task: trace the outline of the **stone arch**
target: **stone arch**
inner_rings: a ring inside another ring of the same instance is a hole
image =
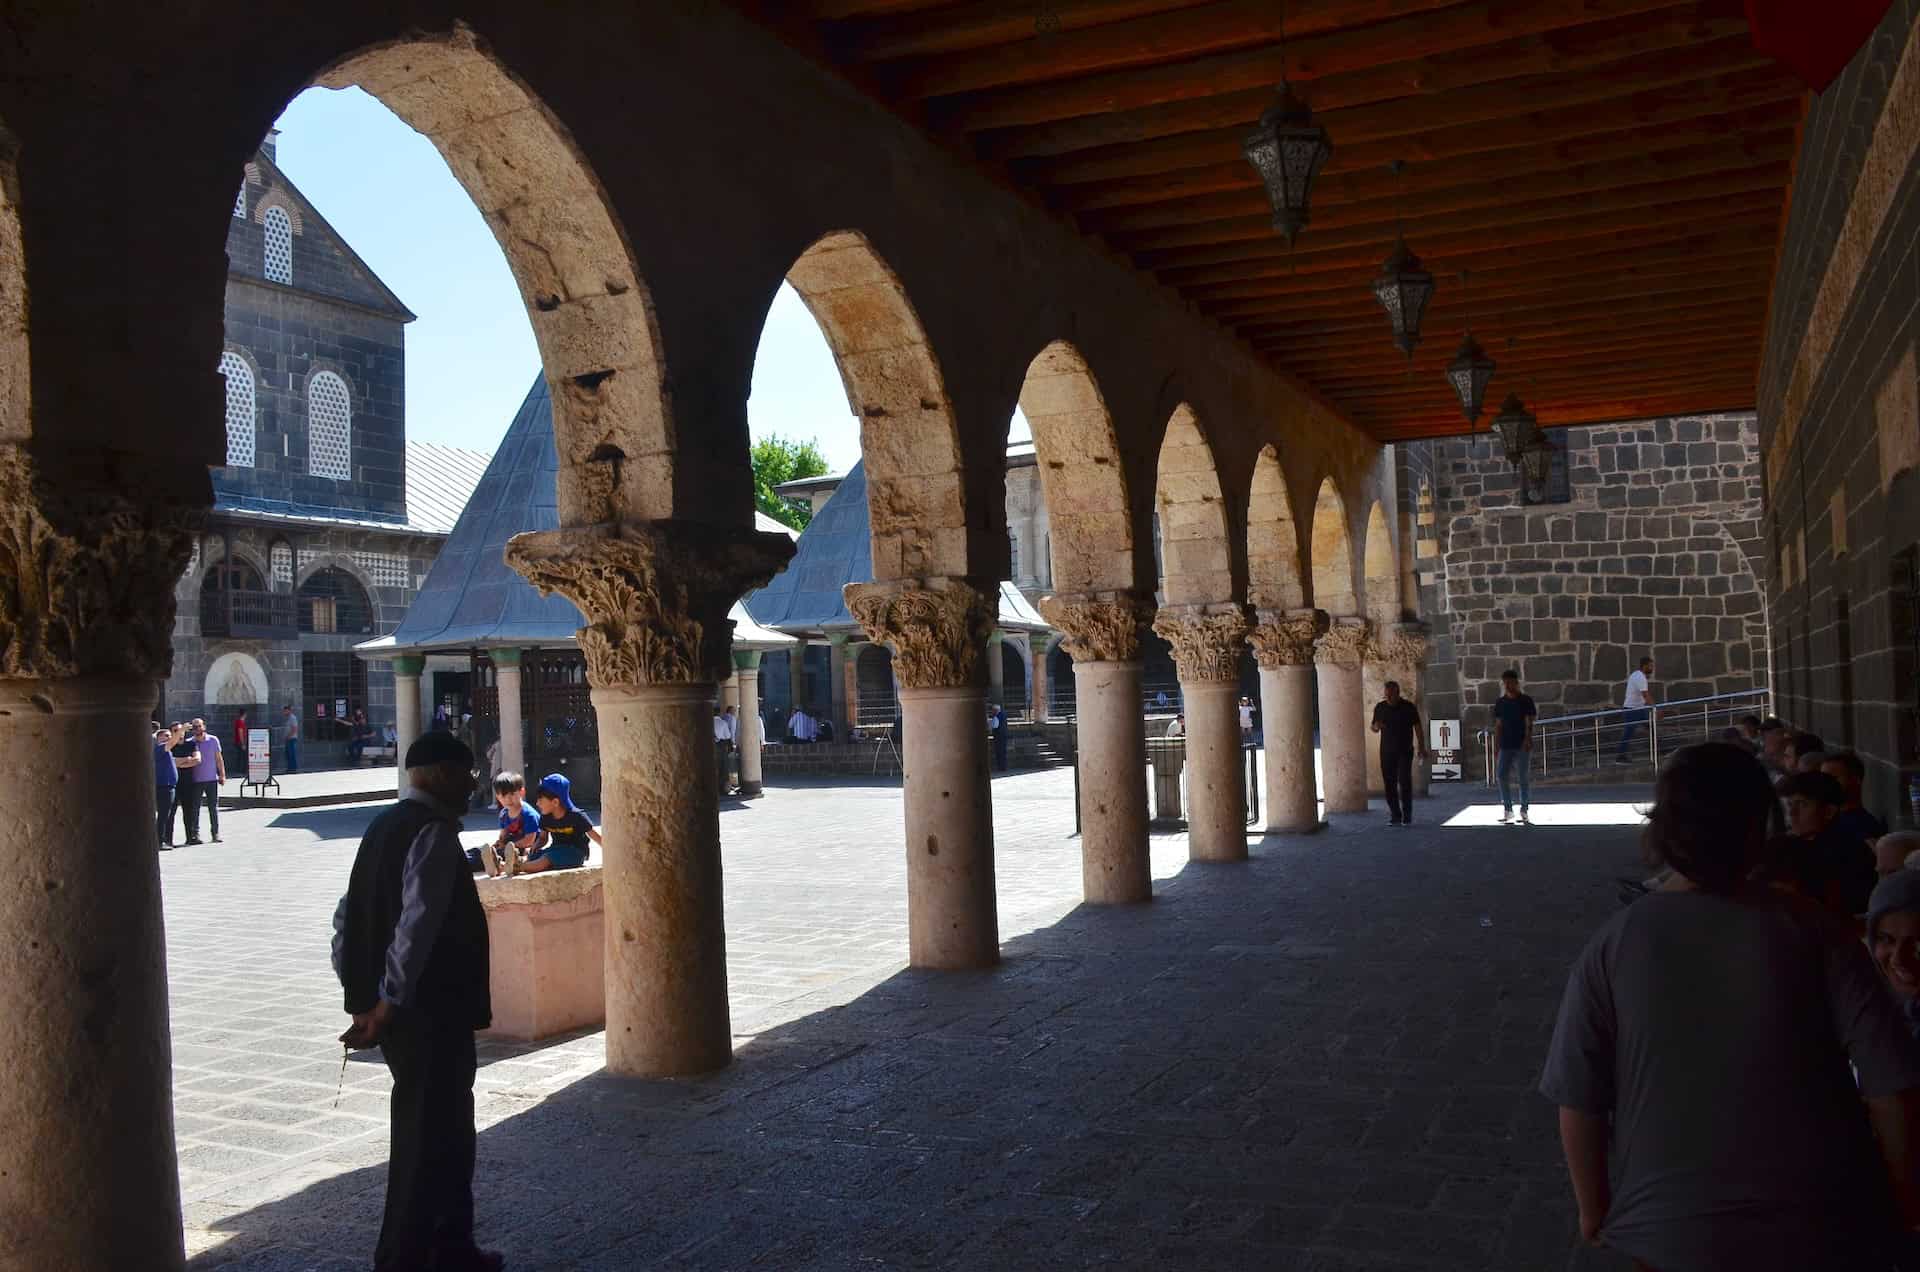
[[[956,419],[937,356],[899,277],[859,231],[837,231],[817,239],[792,266],[786,277],[821,327],[840,372],[851,412],[859,419],[867,485],[874,578],[880,580],[932,576],[966,577],[979,571],[970,569],[963,456]]]
[[[1363,540],[1363,595],[1366,617],[1383,626],[1399,622],[1402,617],[1400,597],[1400,575],[1392,537],[1382,505],[1377,499],[1370,507]]]
[[[19,197],[15,142],[10,133],[0,124],[0,443],[24,443],[30,435],[30,369],[27,314],[27,283],[24,246],[18,217]]]
[[[1353,558],[1345,503],[1333,479],[1331,475],[1323,480],[1317,493],[1313,517],[1310,556],[1314,606],[1334,617],[1358,616],[1360,611],[1353,580]]]
[[[1065,593],[1126,589],[1135,584],[1131,508],[1116,430],[1103,396],[1082,354],[1069,342],[1057,339],[1042,349],[1029,366],[1018,400],[1032,430],[1049,530],[1047,543],[1053,589]]]
[[[1160,528],[1163,563],[1162,587],[1167,605],[1216,604],[1233,600],[1233,582],[1225,503],[1211,446],[1192,407],[1183,401],[1170,417],[1159,454],[1155,501]]]
[[[372,636],[381,625],[378,604],[360,572],[329,562],[307,573],[296,590],[300,632],[323,635]]]
[[[562,526],[674,516],[675,432],[655,317],[626,238],[585,159],[560,121],[461,24],[449,33],[367,48],[328,68],[314,82],[327,88],[361,87],[433,143],[491,227],[524,297],[549,386],[559,464],[557,495]]]
[[[1248,563],[1249,603],[1260,609],[1284,610],[1300,608],[1306,603],[1300,568],[1298,533],[1287,488],[1286,475],[1274,446],[1269,444],[1257,455],[1248,502]]]
[[[211,662],[204,683],[204,703],[216,706],[249,707],[265,704],[270,700],[270,680],[265,670],[251,654],[235,651],[221,654]]]

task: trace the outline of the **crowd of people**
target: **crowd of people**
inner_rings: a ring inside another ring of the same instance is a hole
[[[1645,1271],[1886,1272],[1920,1266],[1920,959],[1920,834],[1890,830],[1861,804],[1862,760],[1778,721],[1750,717],[1719,740],[1680,749],[1659,773],[1642,845],[1655,876],[1622,889],[1626,906],[1592,938],[1570,973],[1540,1087],[1555,1104],[1583,1236],[1629,1256]]]

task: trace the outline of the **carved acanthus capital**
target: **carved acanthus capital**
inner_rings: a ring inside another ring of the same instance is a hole
[[[1423,623],[1395,624],[1384,636],[1374,636],[1369,638],[1366,654],[1367,661],[1378,663],[1395,668],[1415,668],[1424,666],[1430,649],[1428,630]]]
[[[730,607],[745,593],[768,582],[795,552],[792,540],[783,534],[681,520],[598,524],[516,535],[507,545],[504,559],[546,595],[559,592],[580,609],[588,624],[577,633],[591,684],[598,687],[712,683],[726,679],[732,668]]]
[[[1149,598],[1133,591],[1117,590],[1042,596],[1037,605],[1042,617],[1067,636],[1062,645],[1076,662],[1121,662],[1139,659],[1141,634],[1154,617],[1154,605]]]
[[[1366,619],[1342,618],[1333,621],[1326,632],[1317,640],[1315,647],[1315,663],[1358,668],[1365,660],[1372,625]]]
[[[164,680],[171,672],[176,585],[186,567],[207,511],[204,505],[178,500],[133,497],[126,490],[57,481],[21,447],[0,447],[0,497],[6,508],[0,523],[0,677],[59,679],[81,676],[129,676]]]
[[[1325,611],[1314,609],[1279,611],[1257,610],[1257,621],[1248,634],[1248,642],[1253,648],[1256,661],[1263,668],[1309,665],[1313,660],[1314,641],[1328,629],[1329,619]]]
[[[929,577],[846,584],[843,592],[848,609],[874,642],[886,644],[892,651],[894,672],[902,688],[947,688],[976,686],[982,682],[983,657],[997,618],[997,589],[964,578]]]
[[[1179,680],[1184,683],[1217,682],[1237,682],[1241,655],[1249,622],[1242,607],[1232,604],[1169,607],[1161,609],[1153,621],[1153,630],[1171,645]]]

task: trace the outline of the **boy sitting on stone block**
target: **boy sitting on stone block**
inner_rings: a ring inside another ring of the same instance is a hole
[[[492,878],[503,874],[511,878],[526,860],[546,842],[547,836],[538,813],[525,803],[524,779],[520,773],[510,771],[499,774],[493,781],[495,799],[499,809],[499,831],[496,840],[468,853],[469,861],[475,871],[482,869]]]
[[[533,852],[519,870],[524,873],[555,869],[579,868],[586,863],[590,841],[603,844],[602,837],[589,820],[572,802],[570,790],[570,780],[563,774],[550,774],[542,780],[535,795],[543,830],[548,837],[547,847]]]

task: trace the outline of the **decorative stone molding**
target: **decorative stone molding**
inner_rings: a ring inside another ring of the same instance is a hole
[[[1278,611],[1258,610],[1256,624],[1249,630],[1247,638],[1254,651],[1256,662],[1263,668],[1309,665],[1313,660],[1315,641],[1328,630],[1329,618],[1325,611],[1316,609]]]
[[[1185,683],[1238,682],[1240,661],[1249,622],[1242,606],[1229,604],[1169,607],[1161,609],[1153,621],[1153,630],[1171,645],[1179,681]]]
[[[730,608],[743,593],[767,583],[794,553],[793,540],[782,534],[704,523],[665,521],[615,522],[516,535],[506,546],[505,560],[547,596],[557,592],[578,606],[588,623],[577,633],[591,685],[602,688],[715,683],[727,679],[732,669]]]
[[[125,489],[58,483],[22,447],[0,447],[0,498],[6,509],[0,520],[0,677],[58,679],[82,676],[128,676],[163,680],[171,674],[175,586],[184,571],[205,518],[206,507],[183,501],[131,497]]]
[[[1062,645],[1076,662],[1131,661],[1139,659],[1141,634],[1154,617],[1154,607],[1150,599],[1128,589],[1042,596],[1036,605],[1045,620],[1066,635]]]
[[[1428,630],[1424,624],[1395,624],[1383,639],[1369,635],[1365,651],[1366,661],[1396,668],[1414,668],[1424,666],[1430,650]]]
[[[1316,663],[1357,668],[1365,659],[1372,625],[1366,620],[1358,618],[1343,618],[1334,621],[1326,632],[1316,641],[1314,659]]]
[[[982,657],[997,619],[997,590],[963,578],[936,576],[846,584],[843,593],[849,610],[874,642],[886,644],[892,651],[894,672],[902,688],[954,688],[980,685],[984,668]]]

